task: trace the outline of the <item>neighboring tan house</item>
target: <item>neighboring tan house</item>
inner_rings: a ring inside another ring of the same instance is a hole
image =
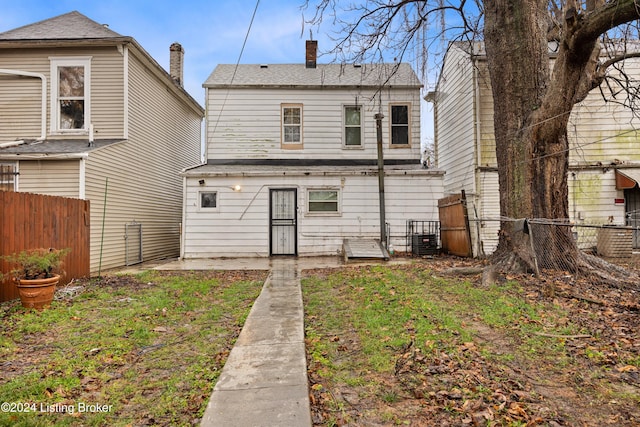
[[[492,253],[497,245],[499,224],[499,195],[494,133],[493,101],[484,50],[481,44],[452,43],[448,49],[435,91],[428,94],[427,99],[434,103],[436,167],[446,171],[444,179],[444,191],[446,195],[459,193],[464,189],[467,199],[469,217],[472,221],[472,236],[474,255]],[[575,106],[569,120],[568,133],[571,150],[569,156],[569,217],[575,224],[597,224],[640,225],[640,190],[637,185],[640,180],[640,122],[633,112],[614,102],[605,102],[599,91],[595,90],[582,102]],[[627,64],[627,71],[637,72],[638,62]],[[633,244],[638,247],[637,235]],[[551,50],[550,61],[554,57]],[[473,219],[487,220],[477,222]]]
[[[91,270],[117,267],[145,260],[179,255],[182,195],[181,170],[199,161],[201,150],[201,128],[203,109],[182,87],[183,50],[179,44],[171,45],[172,75],[168,74],[132,37],[123,36],[75,11],[0,34],[0,189],[85,199],[91,201]]]
[[[423,168],[420,162],[420,82],[409,64],[347,65],[316,63],[316,41],[307,41],[307,64],[218,65],[205,83],[207,164],[185,170],[184,231],[182,254],[184,258],[222,257],[226,256],[325,255],[341,253],[345,238],[381,238],[377,157],[376,113],[384,114],[381,129],[384,161],[385,211],[391,243],[399,250],[404,250],[407,220],[437,220],[437,200],[442,194],[442,172]]]

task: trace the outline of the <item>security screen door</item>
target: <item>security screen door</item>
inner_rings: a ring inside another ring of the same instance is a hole
[[[297,255],[297,189],[270,189],[270,255]]]

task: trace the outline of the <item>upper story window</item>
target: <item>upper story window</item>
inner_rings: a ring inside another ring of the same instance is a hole
[[[352,148],[363,148],[362,139],[362,110],[360,106],[344,106],[344,130],[343,143],[345,147]]]
[[[5,191],[16,191],[16,178],[18,174],[16,164],[14,163],[0,163],[0,190]]]
[[[391,145],[395,147],[408,147],[410,143],[409,120],[409,105],[391,105]]]
[[[86,133],[89,127],[90,119],[90,57],[77,57],[59,58],[51,57],[50,61],[51,65],[51,95],[52,99],[51,112],[51,127],[52,133]]]
[[[282,104],[281,109],[281,115],[282,119],[281,128],[281,146],[285,149],[301,149],[303,145],[302,116],[303,111],[302,104]]]

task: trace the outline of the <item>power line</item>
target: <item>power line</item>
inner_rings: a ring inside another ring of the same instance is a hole
[[[247,43],[254,20],[259,6],[260,0],[256,0],[256,2],[249,25],[247,29],[243,43],[230,80],[228,86],[226,90],[225,96],[217,116],[213,130],[214,135],[221,118],[222,113],[225,107],[226,103],[228,99],[230,88],[233,83],[235,79],[240,62]],[[208,135],[205,135],[205,138],[208,138]],[[205,104],[207,101],[205,99]]]

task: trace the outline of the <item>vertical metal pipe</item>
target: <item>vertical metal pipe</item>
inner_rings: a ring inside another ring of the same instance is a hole
[[[380,224],[380,241],[386,248],[386,227],[385,208],[384,185],[384,163],[383,152],[382,129],[382,120],[385,116],[380,113],[375,114],[377,137],[378,172],[379,196]]]

